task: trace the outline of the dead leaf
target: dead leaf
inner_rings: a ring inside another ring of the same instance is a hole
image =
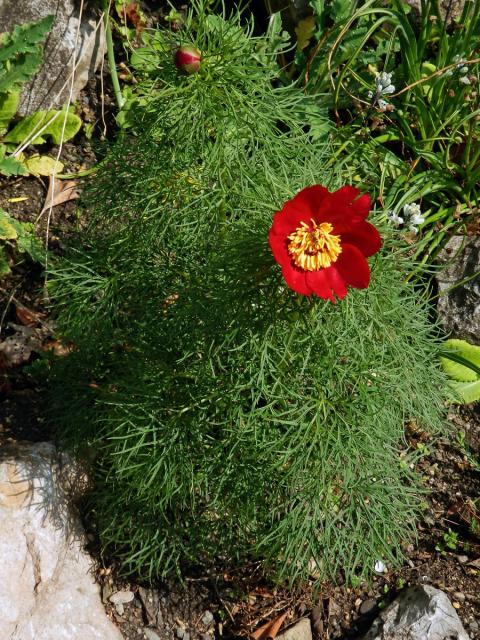
[[[68,355],[73,351],[74,345],[70,342],[66,344],[61,342],[60,340],[49,340],[44,343],[43,348],[44,351],[53,351],[54,355],[60,357],[64,357]]]
[[[283,623],[286,617],[287,617],[288,611],[286,611],[272,621],[270,621],[263,625],[251,634],[252,640],[274,640],[278,634]]]
[[[316,22],[314,16],[309,16],[299,21],[295,31],[297,38],[297,51],[301,51],[307,47],[315,31],[316,27]]]
[[[65,181],[58,179],[49,178],[49,186],[42,213],[51,208],[79,197],[79,193],[76,189],[77,184],[75,180]]]
[[[474,560],[469,562],[468,565],[468,566],[473,567],[479,569],[480,569],[480,557]]]
[[[15,303],[16,316],[18,320],[22,325],[27,326],[33,326],[39,323],[41,319],[45,317],[46,313],[36,312],[30,309],[19,303]]]

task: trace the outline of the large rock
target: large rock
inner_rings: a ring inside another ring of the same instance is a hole
[[[439,318],[447,333],[451,333],[453,337],[464,339],[474,344],[480,344],[480,237],[453,236],[448,242],[439,257],[440,261],[445,263],[445,267],[436,275],[439,289],[438,310]]]
[[[85,476],[49,443],[19,445],[3,451],[0,458],[0,592],[0,639],[6,640],[121,640],[121,634],[108,618],[101,603],[98,586],[92,576],[92,559],[84,552],[84,537],[81,525],[70,507],[72,495],[86,486]]]
[[[35,77],[24,89],[19,110],[20,115],[29,114],[37,110],[60,106],[67,102],[71,85],[70,78],[75,59],[75,68],[72,97],[74,102],[105,53],[103,26],[96,28],[100,17],[86,1],[81,19],[79,19],[80,2],[76,0],[31,0],[20,2],[16,0],[0,0],[0,33],[10,31],[17,25],[36,21],[48,15],[54,15],[55,21],[51,31],[45,42],[42,65]]]
[[[312,640],[312,633],[310,620],[307,618],[302,618],[294,625],[290,627],[285,631],[277,636],[277,640]]]
[[[409,589],[404,592],[388,607],[377,618],[369,632],[362,639],[364,640],[469,640],[469,637],[465,631],[456,612],[445,593],[429,585],[421,585]]]

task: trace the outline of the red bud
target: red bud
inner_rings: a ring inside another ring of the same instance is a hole
[[[201,52],[195,47],[191,45],[186,45],[179,48],[176,52],[174,61],[176,68],[190,75],[199,71],[201,60]]]

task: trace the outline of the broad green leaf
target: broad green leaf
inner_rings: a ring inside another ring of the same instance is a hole
[[[0,135],[3,135],[7,130],[9,125],[17,110],[20,97],[20,93],[14,91],[9,93],[0,94]]]
[[[0,240],[15,240],[18,235],[14,225],[12,225],[10,216],[4,211],[0,208]]]
[[[353,10],[355,6],[350,0],[332,0],[330,8],[330,15],[334,22],[338,22],[343,20],[347,18]]]
[[[446,351],[451,351],[453,354],[458,356],[480,368],[480,346],[473,345],[464,340],[456,339],[449,339],[444,344]],[[474,371],[467,366],[454,361],[446,357],[441,357],[442,367],[449,377],[459,382],[467,382],[479,380],[480,376]]]
[[[34,176],[49,176],[54,173],[58,173],[62,171],[64,167],[63,163],[49,156],[35,154],[24,161],[24,164],[29,173]]]
[[[42,50],[39,43],[43,40],[53,24],[53,16],[48,16],[36,23],[29,23],[15,27],[12,32],[1,37],[0,54],[0,94],[9,93],[20,88],[22,84],[31,79],[41,64]]]
[[[45,249],[40,241],[31,233],[26,233],[23,235],[19,235],[16,245],[18,251],[22,253],[26,253],[31,259],[36,262],[43,263],[45,259]]]
[[[54,144],[59,144],[63,141],[68,141],[77,133],[81,126],[81,119],[76,115],[68,111],[66,117],[65,130],[63,133],[63,128],[66,110],[59,111],[52,110],[48,111],[39,111],[22,119],[3,139],[7,142],[22,143],[32,136],[31,144],[40,144],[45,142],[49,136]],[[34,135],[41,131],[40,135]]]
[[[467,382],[462,382],[452,381],[448,384],[453,388],[456,397],[452,398],[453,402],[459,403],[459,397],[463,403],[467,404],[478,401],[480,400],[480,378],[476,379],[478,380]]]
[[[20,159],[13,157],[5,157],[6,150],[6,146],[0,143],[0,173],[7,176],[22,175],[26,175],[27,172]]]
[[[11,270],[9,265],[7,256],[5,252],[1,247],[0,250],[0,277],[2,277],[9,274]]]

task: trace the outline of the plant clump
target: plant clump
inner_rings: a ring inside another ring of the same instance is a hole
[[[424,303],[402,276],[410,264],[398,255],[381,216],[369,215],[383,237],[383,249],[356,256],[363,263],[369,254],[370,282],[333,303],[290,290],[270,249],[268,238],[275,214],[304,187],[323,184],[332,192],[342,186],[342,175],[326,169],[330,151],[328,136],[318,137],[323,120],[312,121],[312,101],[294,86],[281,86],[276,56],[283,43],[282,33],[271,29],[265,37],[253,37],[251,27],[242,27],[238,14],[225,19],[196,4],[179,32],[156,31],[134,55],[151,62],[136,94],[126,102],[125,125],[84,195],[89,223],[49,277],[61,335],[76,347],[53,367],[52,415],[59,439],[90,463],[95,485],[89,502],[102,542],[123,560],[124,569],[147,577],[164,576],[188,565],[233,564],[260,559],[267,574],[291,581],[310,576],[313,564],[320,579],[343,572],[348,579],[371,572],[376,561],[397,562],[403,543],[414,535],[414,521],[420,507],[419,484],[403,438],[405,421],[413,420],[430,430],[440,427],[442,379]],[[203,53],[200,72],[187,76],[176,69],[173,52],[186,40]],[[365,223],[378,250],[376,231]]]

